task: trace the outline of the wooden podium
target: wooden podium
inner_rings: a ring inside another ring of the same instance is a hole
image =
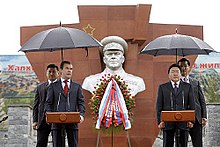
[[[195,120],[195,111],[193,110],[181,110],[179,111],[162,111],[161,116],[161,121],[166,122],[189,122],[187,121],[194,122]],[[180,142],[180,129],[176,129],[175,137],[176,141],[176,147],[181,147]]]
[[[79,123],[80,121],[80,113],[78,112],[46,112],[46,122],[49,123],[61,124],[74,123]],[[65,147],[65,134],[66,136],[65,128],[66,127],[62,126],[61,131],[61,146],[64,147]]]
[[[195,111],[193,110],[182,110],[180,111],[162,111],[161,116],[161,121],[166,122],[185,122],[189,121],[194,122],[195,120]]]
[[[58,124],[62,123],[60,124],[65,123],[79,123],[80,121],[80,113],[78,112],[46,112],[46,119],[47,123],[60,123]]]

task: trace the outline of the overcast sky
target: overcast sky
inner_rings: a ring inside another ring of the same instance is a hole
[[[204,26],[204,41],[214,48],[215,50],[220,52],[220,28],[219,13],[220,15],[219,0],[18,0],[0,0],[0,15],[1,21],[0,25],[1,31],[0,38],[1,42],[0,51],[0,55],[7,55],[24,54],[21,52],[17,52],[20,48],[20,26],[26,26],[43,25],[58,24],[60,21],[64,24],[77,23],[79,19],[78,18],[77,5],[125,5],[148,4],[152,4],[150,19],[150,23],[178,24],[200,25]]]

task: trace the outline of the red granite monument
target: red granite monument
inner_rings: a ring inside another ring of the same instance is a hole
[[[167,70],[171,63],[175,63],[175,56],[164,56],[154,57],[150,55],[138,55],[139,51],[148,43],[159,36],[170,34],[174,34],[177,28],[179,34],[183,34],[192,36],[203,39],[203,26],[173,24],[161,24],[149,23],[150,14],[152,5],[147,4],[138,4],[140,5],[110,6],[78,6],[79,18],[80,23],[74,24],[63,24],[64,27],[71,27],[83,30],[91,35],[100,41],[103,38],[110,35],[115,35],[120,36],[126,40],[129,48],[125,55],[126,60],[124,64],[124,68],[126,72],[143,78],[147,89],[136,96],[136,108],[134,111],[134,121],[131,130],[129,130],[129,137],[132,147],[138,147],[144,146],[147,147],[151,147],[157,137],[159,130],[157,127],[156,116],[156,97],[158,85],[168,80]],[[102,71],[102,57],[100,57],[98,48],[90,49],[87,57],[86,52],[84,49],[70,49],[64,51],[64,60],[70,60],[73,64],[73,80],[82,84],[84,78],[92,74],[98,73]],[[59,51],[52,52],[43,52],[25,53],[32,66],[38,78],[41,82],[46,80],[45,72],[46,66],[50,63],[55,63],[59,65],[61,60]],[[91,112],[88,107],[88,104],[90,96],[89,92],[83,91],[86,98],[87,112],[86,110],[85,121],[80,125],[79,134],[79,146],[82,147],[95,146],[96,144],[98,134],[94,127]],[[113,143],[115,147],[127,147],[128,143],[125,132],[123,131],[120,133],[115,133],[113,138],[102,133],[100,135],[99,147],[110,147]],[[21,45],[22,45],[35,34],[41,31],[59,26],[59,24],[53,25],[29,26],[21,27]],[[188,56],[188,58],[193,64],[197,56]]]

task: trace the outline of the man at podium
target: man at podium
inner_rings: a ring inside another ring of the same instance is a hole
[[[170,81],[166,83],[159,85],[157,98],[156,107],[158,126],[158,128],[163,129],[163,146],[166,147],[173,147],[174,145],[174,137],[178,129],[179,141],[177,146],[186,147],[187,147],[188,139],[188,129],[193,127],[193,123],[189,121],[187,122],[162,122],[161,119],[161,112],[164,111],[173,111],[190,110],[194,110],[194,106],[195,108],[193,93],[191,85],[180,80],[181,74],[181,69],[179,65],[177,64],[173,64],[168,68],[168,73]]]
[[[71,80],[72,74],[72,64],[68,61],[62,61],[60,65],[60,67],[61,79],[54,83],[49,86],[47,95],[46,106],[46,111],[49,112],[80,112],[80,123],[83,122],[84,118],[85,108],[85,104],[84,98],[80,84],[76,83]],[[51,129],[52,131],[53,147],[60,147],[65,145],[65,138],[62,136],[65,136],[65,132],[66,132],[68,141],[68,146],[71,147],[77,147],[78,145],[78,127],[77,123],[67,123],[61,124],[57,123],[53,123]]]

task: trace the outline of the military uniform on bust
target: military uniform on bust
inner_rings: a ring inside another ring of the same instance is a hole
[[[119,75],[125,82],[131,90],[130,92],[132,96],[135,96],[136,94],[145,90],[145,85],[144,80],[140,77],[130,74],[126,73],[122,66],[125,60],[124,54],[125,52],[128,48],[126,41],[122,38],[118,36],[108,36],[101,40],[101,42],[104,46],[100,51],[103,56],[103,61],[106,66],[103,72],[95,74],[96,75],[91,75],[85,78],[82,85],[82,88],[91,92],[92,94],[95,89],[94,88],[95,85],[100,83],[100,79],[101,79],[103,75],[107,74],[114,75]]]

